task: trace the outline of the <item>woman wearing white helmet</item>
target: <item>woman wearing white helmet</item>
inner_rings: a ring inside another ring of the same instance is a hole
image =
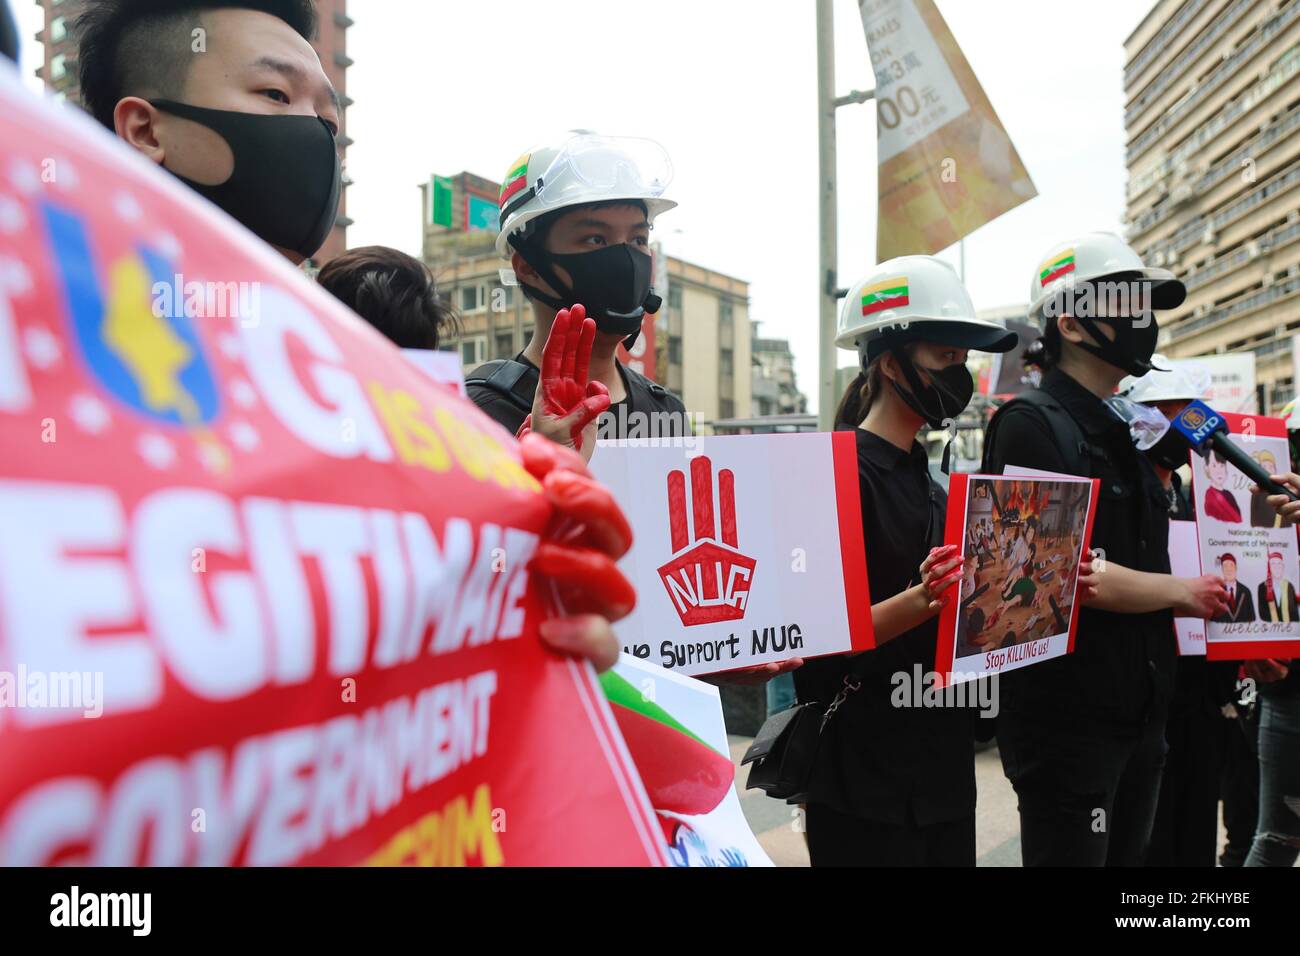
[[[828,703],[842,692],[847,695],[825,728],[807,797],[807,835],[812,865],[974,865],[975,859],[974,712],[950,707],[909,708],[897,706],[898,674],[915,681],[932,669],[936,650],[937,616],[963,569],[952,548],[940,548],[945,525],[946,493],[933,480],[917,433],[944,426],[961,413],[973,395],[974,383],[965,363],[970,349],[1005,353],[1016,345],[1016,333],[976,317],[970,297],[951,267],[929,256],[909,256],[887,261],[853,286],[841,312],[837,345],[858,351],[862,372],[841,403],[838,425],[856,429],[864,535],[877,649],[855,656],[809,660],[794,674],[800,700]]]
[[[1024,865],[1141,865],[1150,836],[1165,749],[1163,734],[1174,674],[1173,615],[1209,617],[1226,609],[1226,590],[1218,575],[1180,580],[1169,573],[1167,505],[1164,490],[1149,460],[1135,449],[1128,426],[1107,404],[1125,374],[1144,375],[1154,367],[1158,327],[1153,311],[1177,307],[1186,295],[1183,285],[1166,270],[1148,268],[1129,245],[1109,233],[1091,233],[1053,247],[1035,268],[1031,282],[1031,318],[1044,323],[1046,369],[1039,387],[1018,395],[995,413],[985,437],[983,471],[997,474],[1010,464],[1099,479],[1099,495],[1091,545],[1105,560],[1081,564],[1082,598],[1074,653],[1002,676],[997,736],[1004,769],[1018,796]]]

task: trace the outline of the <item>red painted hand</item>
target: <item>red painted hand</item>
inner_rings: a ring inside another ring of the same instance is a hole
[[[519,437],[531,430],[559,444],[579,450],[588,460],[594,447],[596,418],[611,406],[608,390],[602,383],[588,380],[590,358],[596,330],[595,321],[586,317],[584,307],[579,304],[557,314],[544,348],[541,372],[532,412],[520,430]]]
[[[588,658],[599,669],[607,669],[618,657],[618,644],[609,623],[630,613],[636,602],[636,591],[615,563],[631,546],[632,532],[625,516],[607,489],[590,477],[578,453],[533,434],[522,438],[523,465],[540,483],[555,513],[529,568],[549,580],[566,616],[544,622],[541,636],[554,650]]]

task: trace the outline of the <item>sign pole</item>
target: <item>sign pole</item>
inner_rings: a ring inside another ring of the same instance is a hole
[[[819,364],[818,429],[824,431],[832,430],[834,413],[838,398],[834,387],[837,362],[835,341],[838,300],[844,293],[838,286],[838,265],[836,110],[843,106],[864,103],[874,97],[874,91],[854,91],[842,97],[835,97],[834,24],[832,0],[816,0],[818,104],[819,222]]]

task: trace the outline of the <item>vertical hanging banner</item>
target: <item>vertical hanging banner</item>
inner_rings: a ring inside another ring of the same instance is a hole
[[[876,80],[879,194],[877,261],[907,254],[935,254],[1035,195],[1036,190],[1009,137],[962,52],[932,0],[861,0],[860,10]]]
[[[874,646],[863,538],[855,436],[849,432],[601,441],[591,462],[592,472],[611,489],[632,524],[635,543],[619,564],[639,592],[635,610],[613,626],[625,651],[679,673],[697,676],[773,662],[870,649]]]
[[[1268,657],[1289,658],[1300,656],[1300,609],[1297,605],[1297,587],[1300,582],[1300,559],[1295,528],[1283,525],[1264,497],[1251,494],[1252,481],[1210,449],[1205,456],[1192,454],[1192,484],[1202,573],[1222,574],[1229,591],[1229,610],[1208,622],[1206,629],[1206,656],[1211,660],[1233,660]],[[1285,422],[1277,418],[1219,413],[1228,425],[1229,439],[1272,475],[1289,470],[1289,451]]]
[[[250,233],[74,109],[38,100],[0,60],[0,865],[663,865],[662,833],[593,670],[545,650],[537,637],[549,585],[528,571],[552,512],[512,439]]]

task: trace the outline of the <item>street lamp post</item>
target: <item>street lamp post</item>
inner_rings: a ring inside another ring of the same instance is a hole
[[[835,341],[838,301],[844,291],[838,287],[837,264],[838,227],[837,219],[836,110],[844,106],[864,103],[874,97],[874,91],[854,91],[842,97],[835,97],[834,40],[834,22],[832,0],[817,0],[816,8],[818,97],[819,219],[819,399],[818,428],[824,431],[832,429],[837,396],[835,392],[835,375],[837,364]]]

